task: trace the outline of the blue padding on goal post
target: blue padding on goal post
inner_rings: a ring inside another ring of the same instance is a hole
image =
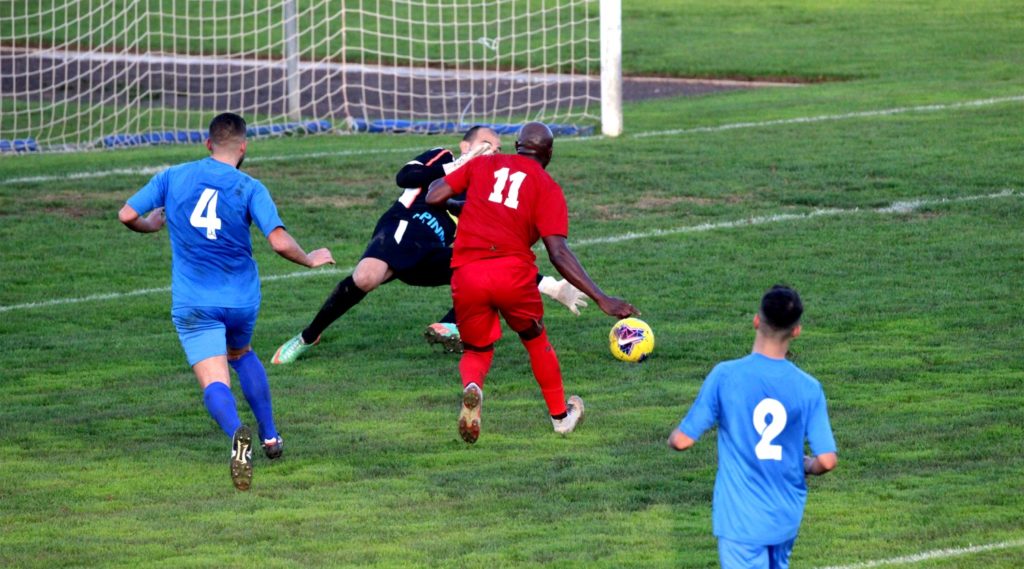
[[[208,130],[187,130],[185,131],[168,131],[137,134],[118,134],[103,136],[100,142],[101,146],[109,148],[130,147],[146,145],[177,144],[193,144],[205,142],[208,136]],[[332,124],[324,119],[316,121],[296,122],[280,124],[251,126],[247,128],[247,137],[255,137],[293,134],[326,132],[332,129]]]
[[[356,132],[375,133],[402,133],[435,134],[461,133],[474,126],[485,126],[494,130],[500,135],[509,135],[518,133],[522,123],[461,123],[440,121],[419,121],[388,119],[382,119],[370,121],[363,119],[354,119],[349,122],[351,130]],[[594,126],[585,126],[551,123],[547,125],[555,136],[589,136],[594,134]]]
[[[35,152],[40,150],[37,142],[34,138],[28,137],[30,138],[16,139],[0,139],[0,153],[12,153]]]

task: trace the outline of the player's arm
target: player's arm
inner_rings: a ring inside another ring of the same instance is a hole
[[[804,456],[804,472],[808,475],[822,475],[834,469],[837,464],[837,454],[833,452],[819,454],[813,457],[809,456]]]
[[[150,233],[158,231],[164,226],[165,218],[163,206],[156,208],[151,211],[144,217],[140,216],[139,214],[132,206],[125,204],[121,209],[118,214],[119,221],[131,230],[140,233]]]
[[[441,206],[445,205],[447,201],[455,195],[455,191],[446,181],[443,177],[437,179],[430,183],[428,192],[425,198],[426,203],[432,206]]]
[[[450,151],[438,148],[421,155],[414,160],[407,163],[396,175],[396,184],[401,188],[419,188],[427,186],[433,181],[444,176],[446,172],[444,165],[452,163],[453,159]]]
[[[590,277],[573,252],[569,249],[566,238],[560,235],[550,235],[542,238],[548,253],[549,259],[554,266],[562,276],[578,289],[595,301],[600,308],[608,315],[622,318],[641,314],[636,308],[625,300],[607,295],[598,286]]]
[[[267,239],[274,251],[282,257],[297,264],[310,268],[314,268],[327,264],[335,264],[330,251],[325,248],[314,250],[307,254],[290,234],[284,228],[279,226],[268,234]]]
[[[667,442],[668,442],[669,447],[677,451],[684,451],[694,446],[695,440],[685,434],[677,427],[670,435]]]

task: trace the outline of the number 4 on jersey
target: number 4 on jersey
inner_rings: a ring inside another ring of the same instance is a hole
[[[511,180],[508,196],[504,201],[504,205],[512,209],[517,209],[519,204],[518,199],[518,194],[521,186],[526,177],[525,173],[518,171],[509,175],[510,169],[505,167],[494,172],[495,182],[492,193],[488,197],[489,201],[497,203],[502,203],[502,197],[507,182]]]
[[[218,195],[217,190],[206,188],[203,191],[190,217],[190,224],[195,227],[202,229],[206,229],[206,238],[212,240],[217,240],[216,231],[221,229],[222,223],[216,214]]]

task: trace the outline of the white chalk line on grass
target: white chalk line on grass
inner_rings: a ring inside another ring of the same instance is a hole
[[[898,565],[913,564],[925,561],[945,559],[974,554],[1005,549],[1024,547],[1024,539],[1014,540],[982,545],[935,550],[897,557],[838,566],[830,566],[819,569],[867,569],[892,565]]]
[[[940,111],[982,107],[1015,102],[1024,102],[1024,95],[1017,95],[951,103],[904,107],[848,113],[753,122],[745,122],[711,126],[643,132],[628,134],[628,138],[639,138],[720,132],[739,129],[760,128],[785,125],[806,124],[920,112],[936,112]],[[12,178],[0,180],[0,184],[34,183],[70,179],[93,178],[120,175],[152,175],[169,166],[162,166],[89,171],[57,175],[47,175]],[[332,151],[262,156],[255,156],[247,160],[251,163],[331,157],[371,155],[414,152],[423,148],[413,149],[380,149]],[[583,142],[605,139],[602,136],[559,139],[559,142]]]
[[[827,216],[850,215],[863,212],[872,212],[882,214],[907,213],[926,207],[951,203],[960,203],[1024,195],[1024,193],[1011,189],[1006,189],[997,193],[951,198],[923,199],[895,202],[883,208],[869,209],[819,209],[804,213],[778,214],[666,229],[659,229],[643,232],[630,232],[613,236],[577,240],[572,242],[572,247],[577,248],[600,244],[615,243],[632,240],[750,226],[787,221],[795,221]],[[52,299],[46,301],[0,306],[0,313],[19,310],[23,310],[96,301],[112,300],[150,294],[170,292],[170,287],[159,287],[124,292],[104,293],[74,298]],[[355,268],[329,268],[312,271],[302,271],[262,277],[261,282],[271,282],[279,280],[349,273]]]

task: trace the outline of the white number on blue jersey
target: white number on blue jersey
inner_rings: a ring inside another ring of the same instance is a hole
[[[761,460],[782,460],[782,446],[770,443],[783,431],[787,421],[787,412],[783,405],[777,400],[769,398],[765,398],[758,403],[753,412],[753,426],[762,438],[755,447],[756,457]],[[770,424],[765,421],[768,415],[773,416]]]
[[[489,201],[497,203],[502,203],[502,198],[506,184],[511,179],[508,196],[504,201],[504,205],[512,209],[517,209],[519,204],[518,199],[518,195],[520,187],[526,177],[526,174],[518,171],[509,175],[510,169],[506,167],[494,172],[495,182],[492,193],[488,197]]]
[[[221,229],[222,223],[216,214],[218,195],[217,190],[206,188],[201,195],[190,217],[190,224],[195,227],[206,230],[207,239],[213,240],[217,240],[216,231]]]

